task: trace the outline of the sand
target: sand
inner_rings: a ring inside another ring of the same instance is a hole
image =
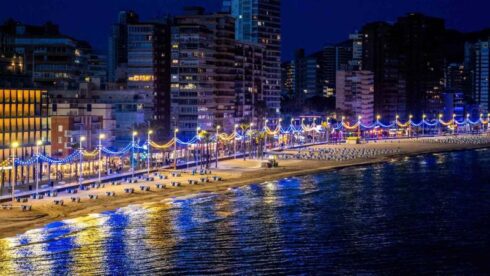
[[[181,177],[171,177],[171,171],[161,169],[160,173],[169,177],[165,180],[141,181],[134,184],[124,183],[119,186],[113,186],[109,183],[104,188],[81,191],[74,195],[66,193],[60,194],[55,198],[64,200],[64,206],[58,206],[54,204],[54,198],[45,198],[41,200],[29,200],[28,205],[32,205],[32,211],[22,212],[19,207],[11,210],[0,210],[0,238],[11,237],[31,229],[38,228],[50,222],[73,218],[115,209],[133,204],[150,204],[167,200],[171,198],[206,192],[220,193],[234,187],[274,180],[294,176],[298,176],[347,167],[391,161],[395,161],[405,156],[432,153],[490,147],[490,143],[486,144],[446,144],[398,140],[387,142],[381,142],[356,145],[349,145],[349,147],[398,149],[399,154],[393,155],[387,155],[370,158],[361,158],[343,161],[301,160],[279,160],[279,168],[260,168],[261,160],[250,160],[236,159],[219,162],[219,168],[214,168],[214,162],[210,169],[212,173],[203,177],[209,177],[210,183],[200,183],[201,175],[191,175],[190,171],[182,171]],[[124,194],[124,188],[134,188],[135,194]],[[71,203],[71,196],[80,197],[81,203]],[[319,145],[315,148],[328,147],[343,147],[347,145]],[[140,185],[150,186],[151,191],[140,191]],[[156,189],[156,183],[165,184],[166,188],[162,190]],[[181,187],[170,187],[173,181],[181,182]],[[188,184],[189,179],[197,180],[200,184],[194,185]],[[116,197],[109,197],[105,194],[109,191],[116,192]],[[214,181],[211,176],[221,176],[223,181]],[[98,195],[97,199],[89,199],[89,195]],[[22,203],[16,203],[13,205],[18,207]]]

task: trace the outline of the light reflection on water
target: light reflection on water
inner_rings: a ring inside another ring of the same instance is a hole
[[[478,273],[490,271],[485,256],[490,244],[490,188],[488,184],[490,159],[489,150],[481,150],[418,156],[387,163],[363,167],[355,167],[327,173],[284,179],[232,189],[223,194],[206,193],[143,206],[133,205],[114,211],[53,223],[12,238],[0,240],[0,275],[24,274],[43,275],[55,274],[92,275],[179,273],[184,274],[270,274],[283,273],[292,274],[321,272],[354,273],[406,273],[435,272]]]

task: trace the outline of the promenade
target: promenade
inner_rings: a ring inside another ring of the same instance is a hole
[[[0,237],[7,237],[23,231],[41,226],[52,221],[67,219],[115,209],[133,204],[151,204],[155,202],[170,201],[176,197],[192,195],[202,192],[225,192],[230,188],[288,177],[353,166],[370,164],[378,162],[399,162],[407,155],[482,148],[490,147],[490,136],[486,134],[477,136],[467,135],[459,136],[379,141],[353,145],[339,144],[335,145],[329,144],[304,145],[295,149],[276,149],[268,154],[279,156],[283,154],[293,155],[300,154],[297,158],[279,158],[278,168],[263,168],[261,159],[248,159],[229,157],[222,157],[218,164],[218,168],[214,168],[214,162],[211,168],[203,171],[190,165],[188,170],[186,164],[181,164],[180,169],[176,171],[169,167],[153,169],[148,179],[145,170],[136,171],[135,182],[130,178],[130,172],[104,177],[102,185],[97,184],[97,178],[84,180],[83,186],[87,188],[80,189],[78,183],[68,183],[53,190],[43,190],[43,199],[30,199],[34,192],[27,192],[17,195],[28,201],[10,203],[7,196],[2,204],[7,208],[0,210]],[[344,150],[350,150],[349,158],[336,158],[345,154]],[[22,211],[21,206],[29,206],[30,211]],[[310,154],[323,157],[319,158],[311,158]],[[334,158],[323,158],[329,155]]]

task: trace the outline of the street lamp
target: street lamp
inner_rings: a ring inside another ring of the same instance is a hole
[[[151,144],[151,136],[153,133],[154,132],[150,129],[147,134],[147,168],[148,180],[150,177],[150,167],[151,151],[150,152]]]
[[[15,141],[11,143],[12,153],[12,168],[13,172],[12,181],[12,204],[14,201],[15,193],[16,175],[16,166],[15,162],[16,156],[16,151],[19,146],[19,143]]]
[[[101,183],[101,179],[102,163],[102,140],[105,139],[105,134],[101,133],[103,134],[99,134],[99,146],[98,144],[99,151],[98,172],[98,181],[99,185]]]
[[[254,151],[252,142],[253,128],[254,124],[252,121],[250,124],[250,149],[252,153]]]
[[[81,136],[79,140],[79,152],[80,156],[79,165],[79,185],[81,189],[82,184],[83,176],[82,178],[83,172],[83,143],[86,139],[86,137],[85,136]]]
[[[422,136],[426,135],[425,134],[425,126],[426,118],[426,114],[423,114],[422,117]]]
[[[438,116],[439,120],[438,121],[439,127],[439,131],[440,133],[438,134],[442,134],[442,125],[441,121],[442,123],[443,114],[439,114]]]
[[[176,136],[179,130],[177,127],[174,131],[174,170],[178,169],[177,168],[177,136]]]
[[[218,165],[218,161],[219,153],[218,155],[219,145],[219,131],[220,127],[219,124],[216,128],[216,151],[215,149],[216,161],[215,166],[217,169]]]
[[[35,168],[36,174],[36,198],[38,197],[39,179],[39,174],[40,170],[39,165],[39,157],[40,153],[39,152],[40,146],[44,145],[42,140],[38,140],[37,142],[36,140],[36,170]]]
[[[138,132],[137,131],[133,131],[132,136],[132,154],[130,159],[131,163],[131,169],[132,175],[131,182],[133,181],[134,177],[135,170],[134,167],[134,163],[135,145],[135,138],[138,134]]]
[[[452,118],[453,117],[452,121],[453,127],[453,135],[455,134],[456,130],[456,114],[453,113],[453,114]]]
[[[234,127],[234,158],[235,160],[237,158],[236,153],[236,149],[237,151],[236,146],[237,146],[236,143],[237,138],[238,134],[237,132],[238,124],[235,124]]]
[[[361,136],[361,121],[362,117],[360,114],[358,117],[358,137],[360,140]]]
[[[198,147],[194,149],[195,153],[195,163],[196,167],[201,164],[200,159],[201,161],[201,154],[202,156],[201,150],[200,135],[201,127],[197,127],[196,130],[196,137],[198,145]]]
[[[267,128],[268,119],[265,119],[264,122],[264,149],[265,147],[264,151],[267,150],[267,135],[268,137]]]

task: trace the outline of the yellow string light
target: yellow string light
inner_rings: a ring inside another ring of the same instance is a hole
[[[85,150],[81,153],[85,156],[88,157],[94,157],[98,155],[98,151],[100,150],[96,149],[95,150],[91,152]]]
[[[150,145],[155,148],[161,149],[165,149],[170,147],[174,145],[175,141],[172,137],[172,139],[170,141],[165,144],[160,145],[152,141],[150,141]]]

